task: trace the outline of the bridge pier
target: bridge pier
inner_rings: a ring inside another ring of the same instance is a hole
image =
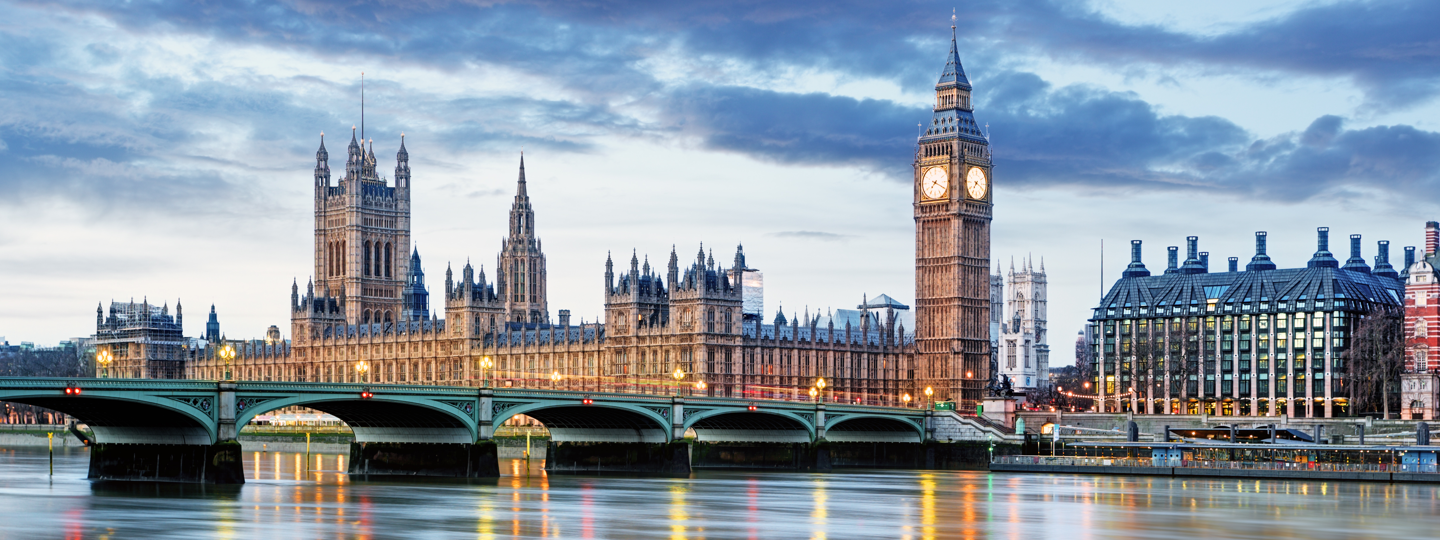
[[[101,443],[91,446],[88,478],[99,480],[118,480],[203,483],[214,484],[244,484],[241,444],[232,440],[209,445],[159,444],[125,444]]]
[[[351,442],[348,472],[352,477],[371,477],[424,476],[462,478],[496,478],[500,476],[497,444],[492,440],[483,440],[473,444],[372,442],[366,443]]]
[[[691,473],[691,446],[683,442],[653,443],[637,442],[594,442],[552,441],[548,444],[545,465],[546,472],[632,472],[683,475]]]
[[[831,472],[830,443],[820,440],[812,443],[760,442],[695,442],[690,445],[694,469],[783,470],[789,471]]]

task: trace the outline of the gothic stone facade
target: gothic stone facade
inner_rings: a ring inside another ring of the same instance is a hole
[[[956,399],[963,410],[974,410],[990,377],[991,353],[989,281],[990,249],[990,226],[992,214],[991,157],[987,138],[976,121],[971,99],[972,87],[963,71],[954,37],[944,71],[935,88],[935,100],[931,126],[920,135],[914,160],[914,216],[916,227],[916,386],[934,388],[938,399]]]
[[[406,193],[376,177],[371,196],[352,201],[359,207],[332,219],[329,198],[319,200],[317,227],[346,233],[317,233],[317,267],[324,271],[320,292],[313,282],[302,292],[292,285],[292,340],[286,344],[241,343],[231,369],[239,379],[506,386],[648,393],[697,393],[694,382],[706,381],[705,394],[741,397],[808,399],[808,389],[823,376],[828,400],[898,405],[902,394],[919,395],[913,384],[913,343],[891,313],[884,325],[864,317],[859,327],[821,326],[818,316],[773,325],[743,319],[741,286],[729,278],[746,270],[743,251],[737,248],[734,266],[727,270],[702,251],[682,271],[677,254],[672,252],[665,277],[633,257],[629,269],[616,274],[612,260],[605,263],[605,322],[573,324],[566,309],[553,322],[547,310],[545,257],[535,233],[535,216],[527,192],[522,161],[508,236],[503,240],[494,281],[467,263],[458,276],[446,270],[444,318],[422,316],[429,312],[418,252],[399,265],[391,250],[408,247],[409,230],[389,230],[392,223],[408,228],[408,207],[395,200]],[[188,367],[190,378],[222,378],[225,367],[212,347],[196,351]],[[364,185],[372,153],[362,151],[352,143],[352,167],[340,186]],[[382,222],[368,205],[407,209]],[[344,196],[348,190],[317,183],[317,190]],[[363,247],[349,262],[338,256],[357,243]],[[321,146],[317,178],[323,178],[325,149]],[[493,364],[489,371],[480,367],[487,357]],[[369,370],[361,374],[355,367],[362,361]],[[354,300],[346,291],[359,291],[361,298]],[[397,162],[407,157],[402,146]]]
[[[1049,375],[1047,332],[1047,282],[1043,261],[1037,271],[1031,260],[1024,260],[1018,272],[1012,262],[1007,281],[1009,291],[1008,316],[1001,323],[1000,335],[999,371],[1010,379],[1016,390],[1030,390],[1049,385]]]

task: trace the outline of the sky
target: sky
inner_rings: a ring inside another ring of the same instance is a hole
[[[331,169],[342,170],[348,128],[360,123],[360,73],[365,72],[365,130],[386,173],[404,132],[413,176],[412,235],[435,293],[448,265],[492,268],[505,230],[521,151],[549,271],[549,306],[591,321],[601,314],[604,258],[635,255],[661,266],[673,248],[685,257],[702,248],[727,261],[743,242],[749,265],[764,271],[766,316],[846,309],[880,293],[914,303],[912,155],[949,47],[953,8],[958,45],[995,158],[992,257],[1002,272],[1028,258],[1048,271],[1051,365],[1073,361],[1073,341],[1097,299],[1128,261],[1129,240],[1143,240],[1147,267],[1163,270],[1166,248],[1196,234],[1218,271],[1230,256],[1250,258],[1254,231],[1268,230],[1270,254],[1281,267],[1302,266],[1315,249],[1315,227],[1329,226],[1337,255],[1344,259],[1348,234],[1363,234],[1367,260],[1380,239],[1392,241],[1392,260],[1423,239],[1423,222],[1436,218],[1440,172],[1440,2],[1251,0],[1169,3],[1138,0],[913,2],[550,2],[546,1],[230,2],[0,0],[0,337],[44,345],[94,333],[92,309],[111,300],[185,304],[187,335],[199,335],[212,303],[228,337],[260,337],[272,323],[288,336],[289,286],[307,281],[312,267],[312,171],[322,132],[330,134]]]

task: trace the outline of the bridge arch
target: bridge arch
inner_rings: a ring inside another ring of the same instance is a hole
[[[826,419],[826,440],[834,442],[894,442],[919,443],[924,441],[924,427],[909,418],[901,418],[872,414],[836,414]]]
[[[727,407],[696,412],[686,418],[684,428],[695,430],[697,442],[764,442],[809,443],[814,441],[816,432],[813,417],[807,418],[793,412],[762,408],[753,411],[738,407]]]
[[[62,412],[86,424],[94,434],[95,442],[110,444],[170,444],[207,445],[216,443],[218,405],[213,392],[200,395],[177,393],[173,395],[87,389],[80,385],[83,393],[79,395],[64,395],[65,386],[62,382],[58,387],[0,391],[0,401],[28,404]]]
[[[466,413],[459,405],[413,396],[378,393],[369,398],[360,398],[358,392],[343,394],[297,395],[279,396],[254,396],[236,395],[236,426],[242,427],[259,414],[291,406],[301,406],[318,410],[338,418],[351,428],[356,442],[437,443],[473,444],[478,438],[477,422],[469,415],[475,412]]]
[[[669,403],[650,406],[599,401],[588,405],[571,401],[508,402],[497,400],[493,406],[493,424],[497,427],[516,415],[524,415],[535,419],[545,425],[553,442],[588,442],[665,443],[670,441]]]

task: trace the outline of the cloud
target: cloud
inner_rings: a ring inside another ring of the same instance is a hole
[[[1220,194],[1263,195],[1286,201],[1304,200],[1349,184],[1409,195],[1423,195],[1440,184],[1440,134],[1406,126],[1385,126],[1346,131],[1341,117],[1325,116],[1305,130],[1261,141],[1224,117],[1167,115],[1133,94],[1082,85],[1054,87],[1031,72],[1005,72],[989,78],[988,100],[977,105],[977,119],[991,131],[998,180],[1018,188],[1063,185],[1141,189],[1213,191]],[[706,148],[738,152],[783,163],[815,165],[842,164],[872,169],[896,181],[908,182],[915,135],[903,126],[928,117],[928,110],[881,100],[862,100],[824,94],[799,94],[735,87],[687,87],[668,97],[661,116],[670,128],[694,137]]]
[[[860,165],[864,167],[897,171],[896,167],[908,163],[908,147],[914,144],[914,134],[903,126],[922,118],[919,110],[882,100],[862,100],[819,93],[795,94],[740,87],[716,87],[694,86],[677,90],[663,100],[661,116],[667,127],[697,138],[708,148],[738,152],[784,163]]]
[[[1343,118],[1326,116],[1316,120],[1305,130],[1282,135],[1268,140],[1256,141],[1234,156],[1236,164],[1221,173],[1224,182],[1235,186],[1252,182],[1258,192],[1285,200],[1299,200],[1320,192],[1346,188],[1382,190],[1423,200],[1431,200],[1434,192],[1440,188],[1440,133],[1425,131],[1409,126],[1378,126],[1352,130],[1343,128]]]
[[[309,74],[288,77],[245,68],[211,72],[192,65],[172,72],[145,68],[132,49],[141,36],[198,35],[222,48],[234,43],[336,63],[393,63],[463,80],[476,77],[475,66],[497,66],[525,87],[473,92],[434,89],[396,77],[372,78],[372,131],[389,137],[405,129],[417,135],[411,143],[456,154],[531,146],[582,154],[615,137],[687,140],[707,148],[784,164],[856,166],[895,181],[909,181],[915,123],[928,119],[928,109],[890,100],[774,90],[729,72],[777,75],[790,68],[829,70],[837,75],[889,79],[923,92],[934,80],[943,40],[924,28],[931,8],[822,3],[717,5],[542,2],[359,4],[338,8],[321,2],[192,5],[165,1],[123,6],[77,0],[35,7],[42,30],[1,32],[0,137],[7,145],[0,163],[16,173],[0,179],[0,187],[24,196],[55,195],[163,207],[210,203],[218,195],[266,197],[246,175],[280,174],[309,159],[315,142],[298,134],[350,123],[331,102],[358,93],[358,81],[337,83]],[[979,74],[979,122],[991,125],[999,180],[1015,187],[1065,185],[1259,194],[1293,202],[1354,185],[1412,195],[1435,187],[1435,133],[1403,125],[1347,130],[1340,116],[1321,118],[1308,129],[1260,141],[1225,117],[1169,115],[1133,94],[1084,85],[1054,86],[1032,72],[999,70]],[[1371,99],[1393,107],[1427,98],[1436,79],[1437,39],[1424,24],[1434,5],[1348,2],[1306,7],[1215,36],[1195,36],[1152,26],[1129,26],[1070,3],[979,2],[962,13],[962,46],[997,66],[1018,55],[1039,54],[1119,66],[1200,64],[1230,70],[1350,77],[1369,89]],[[63,20],[78,13],[118,23],[114,36],[78,36]],[[680,57],[684,76],[663,78],[649,62]],[[147,195],[124,194],[143,176]]]
[[[830,242],[847,240],[853,236],[849,235],[840,234],[825,232],[800,230],[802,231],[787,231],[773,232],[766,235],[768,236],[781,238],[802,239],[806,239]]]
[[[589,2],[362,2],[339,5],[317,2],[210,3],[204,6],[168,1],[121,4],[88,0],[73,0],[57,4],[78,12],[98,14],[138,34],[187,32],[229,41],[300,49],[333,58],[357,55],[451,69],[477,63],[494,63],[548,76],[568,90],[606,95],[642,93],[657,88],[654,77],[643,68],[646,60],[678,50],[696,68],[710,60],[742,62],[759,71],[789,67],[830,70],[848,75],[900,80],[914,90],[934,80],[937,58],[916,53],[933,52],[943,34],[943,6],[850,2],[733,3]],[[1227,73],[1251,73],[1262,78],[1296,74],[1353,79],[1376,106],[1403,106],[1433,98],[1440,89],[1440,41],[1431,22],[1440,19],[1440,3],[1394,0],[1333,2],[1305,6],[1216,35],[1195,35],[1152,25],[1127,25],[1085,4],[1058,0],[1029,2],[982,0],[968,4],[957,21],[963,51],[999,60],[1031,54],[1118,67],[1196,65]],[[701,80],[714,74],[700,71],[693,76]]]

